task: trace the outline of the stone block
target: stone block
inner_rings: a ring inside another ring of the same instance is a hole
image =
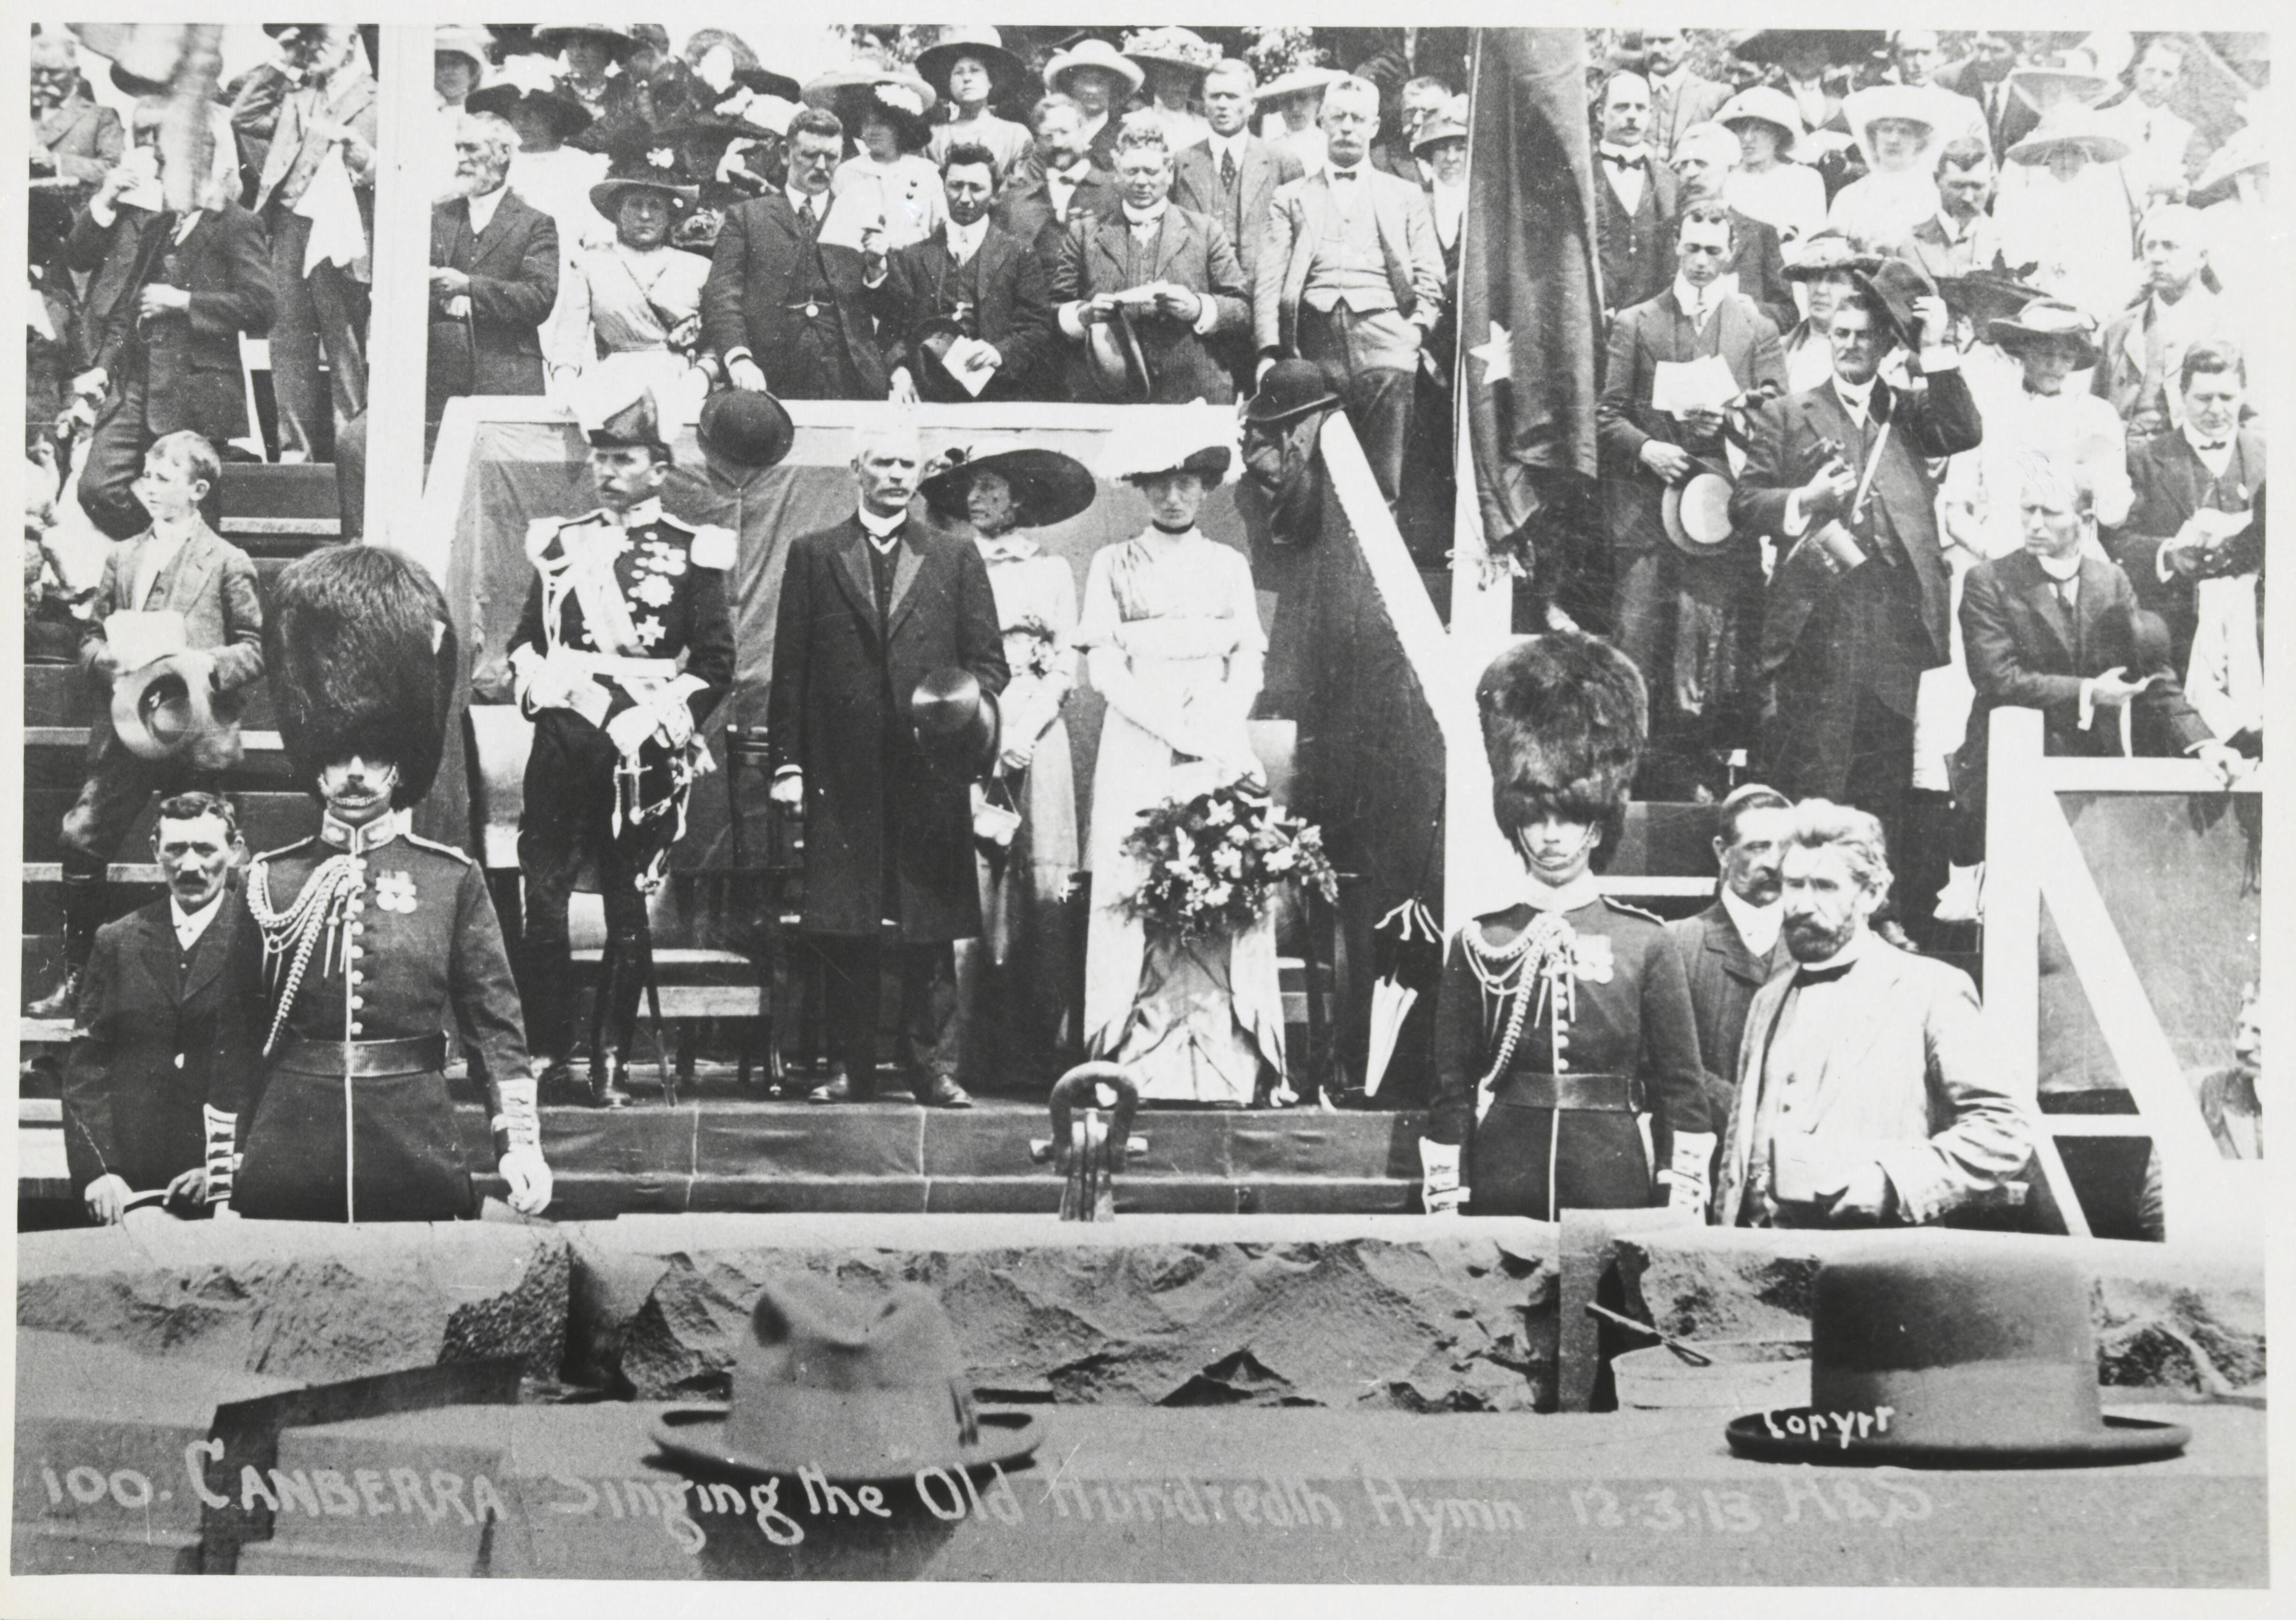
[[[2260,1254],[2233,1249],[2062,1238],[2002,1236],[2004,1244],[2046,1244],[2068,1252],[2093,1279],[2100,1382],[2108,1386],[2168,1388],[2206,1394],[2257,1384],[2265,1375],[2264,1277]],[[1870,1240],[1870,1234],[1703,1228],[1663,1229],[1620,1237],[1614,1246],[1629,1311],[1673,1335],[1693,1340],[1807,1336],[1815,1278],[1827,1252],[1844,1242]]]
[[[550,1225],[487,1221],[359,1226],[244,1221],[233,1222],[150,1222],[130,1227],[27,1234],[18,1239],[17,1325],[116,1346],[148,1357],[198,1362],[304,1383],[319,1383],[443,1361],[516,1356],[530,1377],[555,1377],[563,1355],[570,1270],[566,1238]]]
[[[1103,1226],[1021,1216],[941,1216],[924,1223],[891,1217],[645,1217],[568,1228],[575,1262],[568,1369],[644,1400],[715,1396],[761,1286],[773,1277],[816,1272],[863,1294],[912,1281],[934,1288],[950,1313],[974,1381],[988,1394],[1070,1403],[1301,1405],[1435,1410],[1529,1410],[1551,1396],[1554,1333],[1554,1228],[1527,1221],[1431,1222],[1414,1217],[1129,1217]]]

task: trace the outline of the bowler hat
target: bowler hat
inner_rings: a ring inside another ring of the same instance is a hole
[[[990,77],[990,100],[1001,100],[1022,87],[1028,72],[1021,59],[1003,46],[1001,35],[996,28],[984,25],[944,26],[936,43],[920,53],[914,61],[914,69],[945,101],[955,101],[948,89],[949,76],[956,62],[968,56],[980,62]]]
[[[1758,1460],[1836,1465],[2021,1468],[2133,1462],[2175,1455],[2191,1438],[2184,1426],[2106,1416],[2100,1410],[2089,1279],[2052,1239],[1928,1230],[1892,1235],[1849,1246],[1820,1264],[1814,1288],[1810,1405],[1738,1417],[1725,1430],[1732,1451]]]
[[[772,394],[761,391],[734,390],[712,393],[701,407],[696,438],[704,449],[738,465],[754,470],[768,469],[784,460],[794,443],[794,426],[787,411]]]
[[[1344,403],[1320,366],[1308,360],[1280,360],[1269,368],[1244,410],[1246,423],[1259,426],[1275,426],[1287,424],[1312,411],[1339,407]]]
[[[2038,341],[2068,343],[2076,349],[2075,367],[2082,370],[2095,366],[2101,357],[2095,341],[2096,324],[2093,317],[2071,304],[2055,298],[2044,296],[2031,300],[2013,317],[1992,319],[1986,325],[1985,338],[2005,350],[2015,352]]]
[[[160,656],[114,680],[111,711],[113,728],[121,743],[138,758],[159,761],[191,752],[202,752],[201,743],[232,736],[231,729],[214,714],[213,658],[205,651],[186,649]],[[235,760],[239,748],[231,744],[228,749]]]
[[[767,1283],[752,1313],[751,1330],[735,1347],[728,1406],[721,1412],[690,1409],[665,1413],[652,1437],[671,1460],[711,1472],[789,1476],[804,1468],[837,1484],[896,1480],[939,1468],[972,1468],[1024,1458],[1041,1443],[1042,1423],[1023,1414],[977,1412],[953,1328],[935,1296],[915,1285],[898,1287],[872,1311],[842,1295],[824,1279],[800,1278]]]
[[[1734,482],[1724,462],[1699,457],[1691,477],[1678,483],[1668,484],[1661,499],[1661,522],[1666,537],[1680,552],[1695,556],[1710,555],[1728,541],[1734,530],[1728,510]]]
[[[909,707],[912,733],[929,767],[938,775],[968,782],[985,775],[996,761],[1000,745],[1001,715],[995,695],[987,691],[970,670],[949,665],[928,673],[912,692]]]
[[[962,449],[948,451],[949,465],[923,481],[920,491],[936,511],[962,513],[966,491],[976,475],[992,473],[1006,481],[1014,506],[1014,528],[1038,529],[1069,520],[1093,506],[1098,487],[1089,469],[1071,456],[1049,449],[1025,447],[973,457]]]

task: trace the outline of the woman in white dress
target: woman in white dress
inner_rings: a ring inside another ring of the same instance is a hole
[[[1185,446],[1119,442],[1116,469],[1146,495],[1152,522],[1134,539],[1098,551],[1089,567],[1076,645],[1086,654],[1092,683],[1108,703],[1095,771],[1087,860],[1094,877],[1085,1001],[1086,1043],[1091,1056],[1115,1060],[1133,1073],[1144,1099],[1245,1105],[1259,1092],[1263,1073],[1283,1073],[1283,1024],[1272,916],[1227,940],[1150,942],[1144,923],[1124,910],[1141,873],[1122,847],[1144,810],[1242,778],[1264,779],[1250,744],[1246,719],[1261,686],[1266,643],[1248,563],[1242,553],[1209,539],[1194,525],[1207,490],[1226,476],[1232,452],[1197,435]]]
[[[1775,228],[1784,244],[1813,235],[1824,227],[1827,208],[1824,180],[1816,169],[1792,159],[1800,135],[1800,118],[1792,100],[1783,91],[1758,86],[1741,92],[1722,108],[1715,119],[1739,137],[1742,161],[1725,179],[1725,199],[1730,206]]]
[[[1906,239],[1915,226],[1937,214],[1941,205],[1934,177],[1939,129],[1945,120],[1938,103],[1951,93],[1927,86],[1886,85],[1857,91],[1845,99],[1844,111],[1872,168],[1866,176],[1845,185],[1833,199],[1827,224],[1873,251],[1889,252]]]
[[[1000,33],[995,27],[958,25],[944,28],[937,43],[919,54],[914,67],[938,94],[947,111],[947,120],[933,128],[927,155],[939,165],[955,145],[979,144],[991,152],[1000,186],[1030,149],[1032,136],[1028,127],[996,116],[990,104],[1006,100],[1028,83],[1028,70],[1017,56],[1002,46]]]
[[[1021,1090],[1041,1098],[1076,1040],[1073,1027],[1062,1027],[1070,1003],[1072,929],[1066,910],[1079,864],[1074,769],[1062,707],[1075,682],[1078,594],[1070,564],[1021,532],[1066,522],[1092,506],[1097,487],[1088,468],[1059,452],[1028,448],[971,459],[953,451],[949,466],[925,481],[921,491],[935,518],[952,531],[971,536],[987,564],[1012,678],[1001,695],[1001,758],[990,781],[974,787],[976,851],[982,900],[983,938],[958,946],[959,995],[966,1024],[964,1082]]]
[[[856,136],[862,150],[838,168],[831,181],[833,200],[852,197],[861,204],[864,218],[884,220],[886,251],[892,251],[937,234],[948,216],[939,170],[923,153],[931,138],[923,110],[933,103],[932,91],[912,76],[890,74],[873,86],[866,99],[851,95],[839,98],[838,112]]]

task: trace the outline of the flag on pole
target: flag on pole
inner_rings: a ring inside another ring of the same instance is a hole
[[[1484,29],[1475,33],[1465,219],[1460,275],[1461,384],[1486,549],[1530,567],[1535,522],[1596,477],[1595,411],[1601,322],[1584,30],[1575,29]]]

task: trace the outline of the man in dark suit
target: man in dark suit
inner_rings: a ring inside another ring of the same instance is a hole
[[[1800,317],[1784,269],[1783,245],[1775,226],[1726,204],[1723,194],[1727,176],[1742,153],[1737,136],[1718,124],[1706,123],[1684,133],[1671,161],[1680,181],[1679,206],[1684,212],[1702,202],[1723,205],[1731,227],[1732,256],[1722,270],[1735,278],[1736,292],[1756,303],[1783,334]]]
[[[912,429],[885,431],[865,440],[854,460],[859,503],[854,517],[792,542],[780,599],[768,718],[775,801],[805,814],[804,928],[824,958],[832,1050],[840,1073],[810,1095],[816,1103],[865,1100],[874,1093],[881,968],[890,952],[901,987],[899,1024],[909,1084],[922,1104],[965,1107],[971,1100],[955,1080],[960,1059],[953,942],[980,931],[967,782],[933,771],[909,720],[913,694],[929,674],[963,669],[993,698],[1009,679],[999,621],[986,565],[972,542],[935,534],[908,517],[922,457]]]
[[[830,182],[843,152],[843,128],[834,114],[810,107],[793,118],[788,130],[786,185],[728,210],[718,235],[701,300],[703,346],[718,356],[734,387],[808,399],[883,399],[890,386],[883,353],[875,341],[865,287],[863,251],[855,247],[819,240],[831,202]]]
[[[1039,367],[1054,345],[1053,319],[1044,267],[1030,248],[996,226],[988,215],[995,186],[995,160],[986,147],[967,144],[950,147],[943,163],[943,186],[950,216],[940,233],[869,263],[865,281],[885,350],[894,399],[952,403],[1039,398]],[[953,322],[962,336],[988,345],[994,354],[980,358],[989,374],[976,392],[919,342],[927,322]]]
[[[1677,177],[1647,141],[1652,110],[1648,80],[1639,73],[1623,70],[1611,74],[1597,95],[1601,136],[1595,156],[1597,248],[1604,317],[1656,296],[1672,279],[1675,219],[1679,209]]]
[[[1104,219],[1115,215],[1119,206],[1112,174],[1094,162],[1082,108],[1066,95],[1048,95],[1037,102],[1030,114],[1035,138],[1030,152],[1006,179],[991,213],[997,226],[1034,249],[1049,281],[1058,261],[1059,244],[1068,225],[1079,218]]]
[[[1172,200],[1184,209],[1210,217],[1223,226],[1234,244],[1248,285],[1254,285],[1268,235],[1271,206],[1278,187],[1300,178],[1304,172],[1298,156],[1288,149],[1270,145],[1250,129],[1257,80],[1249,62],[1228,57],[1214,66],[1204,78],[1202,95],[1210,136],[1177,154]],[[1229,370],[1240,391],[1250,392],[1255,382],[1257,348],[1250,333],[1219,340],[1214,351]]]
[[[2140,442],[2130,450],[2128,465],[2135,498],[2128,522],[2104,542],[2130,580],[2140,605],[2161,615],[2170,632],[2170,666],[2181,678],[2188,671],[2197,621],[2196,592],[2201,580],[2255,572],[2262,563],[2267,457],[2263,433],[2241,423],[2246,389],[2244,358],[2229,343],[2212,341],[2187,350],[2177,377],[2184,408],[2182,427]],[[2236,528],[2238,514],[2251,514],[2250,523]]]
[[[271,327],[274,302],[267,243],[256,217],[229,201],[178,212],[163,203],[164,164],[158,139],[166,103],[148,100],[135,109],[135,152],[106,175],[75,222],[64,252],[70,268],[91,275],[86,302],[91,368],[74,385],[102,399],[81,470],[79,501],[93,522],[115,540],[135,536],[151,521],[132,490],[148,448],[162,435],[188,429],[219,445],[248,431],[238,338],[262,335]]]
[[[1614,563],[1611,637],[1643,672],[1652,695],[1652,745],[1644,765],[1651,795],[1687,797],[1694,784],[1718,788],[1726,752],[1744,743],[1744,697],[1751,684],[1745,654],[1760,597],[1760,558],[1755,530],[1741,530],[1702,556],[1687,556],[1669,540],[1661,517],[1665,490],[1724,462],[1722,401],[1683,414],[1654,408],[1653,396],[1661,371],[1718,356],[1727,364],[1736,396],[1761,386],[1783,391],[1786,375],[1776,326],[1749,298],[1728,292],[1721,276],[1735,243],[1729,210],[1717,201],[1693,204],[1680,218],[1675,286],[1620,313],[1611,325],[1596,420],[1606,523]]]
[[[2038,121],[2038,112],[2008,88],[2008,74],[2017,64],[2017,50],[2013,37],[1998,31],[1980,31],[1973,36],[1969,56],[1938,68],[1931,77],[1931,84],[1976,101],[1980,104],[1997,162],[2026,136]]]
[[[1950,658],[1949,579],[1938,538],[1937,487],[1927,461],[1975,448],[1983,434],[1978,409],[1947,339],[1951,321],[1942,299],[1928,292],[1911,298],[1903,319],[1889,311],[1869,285],[1837,306],[1830,327],[1834,374],[1825,383],[1772,403],[1759,416],[1752,447],[1729,504],[1738,530],[1775,538],[1781,555],[1771,581],[1755,676],[1771,683],[1757,752],[1759,774],[1788,795],[1845,801],[1880,818],[1896,845],[1911,779],[1914,708],[1922,673]],[[1896,389],[1877,376],[1884,355],[1897,342],[1916,349],[1925,387]]]
[[[1236,383],[1209,350],[1211,339],[1248,331],[1250,320],[1250,290],[1231,241],[1218,222],[1171,202],[1173,158],[1160,127],[1130,125],[1119,136],[1117,180],[1121,204],[1114,215],[1095,220],[1073,219],[1062,234],[1051,288],[1061,331],[1069,341],[1068,384],[1071,399],[1111,403],[1233,403]]]
[[[73,1039],[62,1084],[65,1143],[70,1177],[93,1222],[110,1225],[121,1220],[131,1195],[164,1191],[170,1209],[188,1214],[229,1199],[234,1131],[226,1110],[213,1106],[235,1097],[258,1060],[262,1032],[253,1026],[261,950],[234,872],[239,837],[235,810],[220,795],[191,791],[162,802],[152,838],[168,894],[101,927],[75,1009]]]
[[[1419,148],[1420,134],[1428,119],[1448,110],[1456,93],[1447,81],[1431,75],[1412,78],[1403,85],[1398,100],[1396,127],[1389,137],[1373,143],[1369,160],[1374,169],[1426,188],[1432,177]]]
[[[1383,495],[1392,505],[1399,492],[1421,353],[1445,309],[1445,275],[1427,196],[1416,185],[1372,169],[1365,160],[1377,117],[1377,89],[1364,78],[1346,78],[1328,87],[1320,117],[1327,153],[1324,169],[1279,188],[1269,216],[1269,234],[1254,283],[1254,322],[1262,367],[1285,358],[1316,362],[1346,399],[1348,415]]]
[[[2238,317],[2231,303],[2213,289],[2217,280],[2209,267],[2210,232],[2202,212],[2181,203],[2154,206],[2143,218],[2137,237],[2147,279],[2139,298],[2109,321],[2100,341],[2104,357],[2091,373],[2092,391],[2109,401],[2126,424],[2131,455],[2145,440],[2175,431],[2169,395],[2177,383],[2182,355],[2193,346],[2233,337]]]
[[[467,395],[542,395],[546,379],[538,332],[556,300],[560,267],[555,222],[508,188],[506,179],[517,137],[507,121],[492,114],[465,114],[455,134],[456,178],[463,195],[434,206],[431,219],[427,417],[434,432],[447,399]]]
[[[1716,900],[1702,913],[1666,924],[1685,968],[1702,1061],[1710,1115],[1718,1123],[1727,1118],[1735,1090],[1736,1065],[1753,993],[1793,960],[1783,936],[1781,862],[1792,821],[1792,805],[1781,793],[1760,784],[1747,784],[1733,791],[1719,805],[1712,845],[1720,871]],[[1710,1186],[1719,1172],[1719,1136],[1715,1164],[1710,1168]]]

